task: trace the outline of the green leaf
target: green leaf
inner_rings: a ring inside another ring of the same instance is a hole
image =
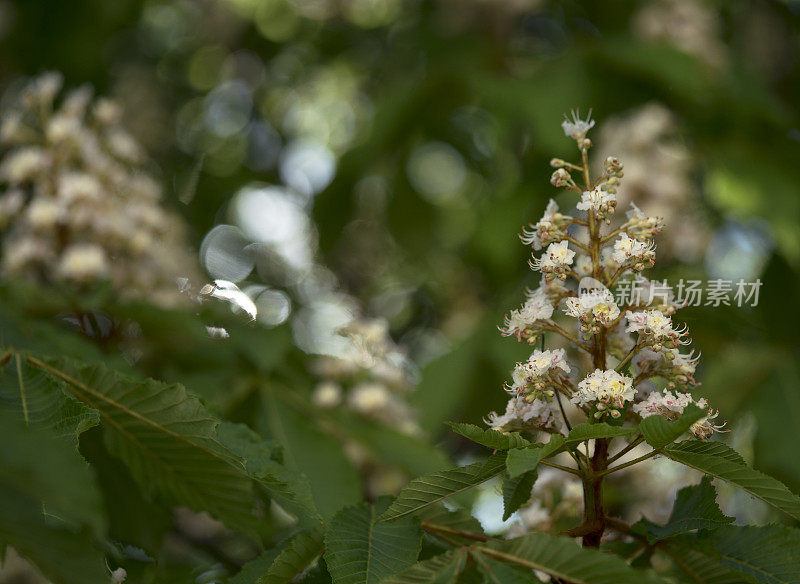
[[[642,420],[639,428],[643,436],[648,444],[657,449],[661,448],[671,443],[687,432],[693,424],[707,415],[708,411],[701,408],[693,404],[689,404],[678,418],[673,421],[669,421],[666,417],[659,415],[655,415],[649,416]]]
[[[324,545],[324,530],[321,525],[311,530],[302,532],[295,536],[288,545],[282,550],[273,563],[266,574],[257,580],[255,584],[287,584],[308,568],[323,553]]]
[[[530,569],[521,568],[506,564],[486,556],[475,550],[472,555],[478,564],[480,571],[484,576],[487,584],[541,584],[541,580],[538,579]]]
[[[796,519],[800,520],[800,497],[790,492],[787,487],[777,480],[744,465],[740,455],[728,447],[720,443],[711,443],[699,441],[686,441],[663,448],[662,453],[676,461],[728,482],[762,500]]]
[[[408,517],[391,522],[384,522],[376,520],[390,503],[386,496],[373,505],[366,503],[344,508],[332,518],[325,540],[325,561],[335,584],[375,584],[406,569],[415,563],[421,547],[422,534],[417,518]]]
[[[454,584],[465,567],[468,554],[465,548],[459,548],[418,563],[403,571],[382,581],[381,584]]]
[[[524,447],[532,443],[516,432],[506,434],[493,429],[484,429],[472,424],[446,422],[453,430],[453,431],[477,443],[495,450],[506,450]]]
[[[745,580],[741,574],[721,565],[718,559],[702,553],[697,550],[696,540],[692,537],[690,545],[682,545],[678,546],[674,544],[675,540],[671,540],[669,547],[670,551],[669,555],[677,568],[673,573],[674,577],[687,584],[744,584]]]
[[[533,470],[525,473],[515,478],[504,477],[502,490],[504,511],[503,516],[503,521],[507,520],[511,515],[531,498],[531,492],[534,484],[537,478],[537,471]]]
[[[265,574],[266,574],[281,550],[277,547],[266,551],[253,560],[243,565],[239,572],[225,581],[226,584],[256,584],[258,579]]]
[[[565,441],[564,437],[554,433],[547,444],[533,444],[526,448],[509,450],[506,462],[509,476],[513,479],[537,468],[540,461],[558,452],[563,448]]]
[[[37,567],[53,584],[84,584],[88,582],[109,582],[109,575],[103,556],[84,535],[64,528],[55,527],[47,523],[41,509],[41,503],[27,494],[0,484],[0,548],[10,545]]]
[[[268,387],[261,392],[261,408],[258,429],[264,434],[275,438],[283,447],[286,465],[301,472],[308,478],[316,509],[327,520],[345,505],[353,504],[361,499],[361,488],[358,472],[343,451],[341,443],[320,428],[314,419],[310,419],[307,411],[301,411],[302,405],[292,402],[293,395],[284,395],[279,388]]]
[[[222,444],[244,460],[246,471],[265,488],[270,495],[284,508],[299,517],[315,523],[322,520],[316,510],[310,486],[307,478],[296,470],[287,467],[276,461],[276,445],[280,451],[278,443],[270,444],[245,425],[223,421],[218,430],[219,439]]]
[[[725,516],[719,508],[716,501],[716,492],[711,482],[711,478],[706,474],[698,485],[684,487],[678,491],[670,517],[665,525],[659,525],[645,519],[640,520],[634,527],[638,531],[646,535],[651,543],[665,538],[699,529],[711,529],[732,523],[734,518]]]
[[[553,536],[540,532],[501,542],[492,542],[486,545],[484,554],[498,560],[545,572],[554,577],[576,584],[653,584],[663,582],[649,573],[632,569],[623,559],[595,550],[581,547],[571,538]]]
[[[421,520],[470,533],[484,534],[483,529],[479,521],[466,509],[458,509],[451,511],[442,503],[426,506],[420,510],[416,514]]]
[[[606,423],[591,423],[585,422],[574,426],[569,433],[566,440],[566,444],[570,445],[580,443],[592,439],[623,437],[634,435],[638,431],[634,428],[625,428],[618,426],[612,426]]]
[[[105,519],[102,514],[101,498],[92,470],[71,444],[43,428],[32,428],[11,412],[0,412],[0,441],[4,446],[0,451],[0,484],[20,493],[24,493],[37,502],[36,506],[40,515],[42,511],[74,526],[89,526],[97,537],[104,535],[106,530]]]
[[[476,486],[504,472],[506,457],[505,453],[499,453],[491,456],[484,462],[475,463],[468,466],[455,468],[428,474],[412,480],[401,492],[385,513],[381,516],[381,520],[392,520],[416,512],[425,507],[441,501],[446,498]]]
[[[753,581],[768,584],[800,584],[800,530],[782,525],[770,525],[762,527],[748,526],[724,526],[703,538],[714,550],[719,562],[723,565],[748,576]]]
[[[150,379],[141,380],[126,377],[109,370],[104,365],[84,366],[68,360],[42,361],[29,357],[29,362],[55,379],[62,381],[73,396],[98,411],[102,422],[105,443],[110,453],[124,461],[129,471],[145,493],[157,492],[173,503],[209,513],[231,527],[257,537],[255,530],[256,519],[252,513],[253,485],[244,468],[244,464],[219,443],[216,432],[218,421],[211,417],[196,398],[190,396],[180,384],[169,385]]]
[[[19,352],[14,352],[12,360],[0,369],[0,410],[13,411],[30,426],[47,428],[58,435],[66,437],[77,446],[79,435],[84,431],[100,423],[98,412],[70,395],[64,383],[31,366]]]

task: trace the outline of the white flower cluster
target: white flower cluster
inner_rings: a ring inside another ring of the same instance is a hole
[[[553,409],[552,404],[542,399],[535,399],[529,402],[520,397],[513,397],[508,401],[505,412],[501,415],[490,411],[485,422],[492,428],[504,432],[540,429],[540,430],[560,432],[563,424]]]
[[[652,347],[656,352],[666,348],[673,348],[680,344],[684,345],[689,344],[690,340],[686,338],[687,334],[686,326],[676,329],[673,325],[671,317],[658,310],[649,310],[645,311],[630,312],[626,314],[628,324],[626,332],[638,332],[642,343]]]
[[[6,228],[3,235],[2,272],[9,276],[23,276],[42,283],[65,280],[81,286],[109,279],[120,297],[143,296],[158,304],[173,304],[180,298],[175,281],[179,276],[194,275],[196,264],[186,245],[184,225],[180,219],[162,206],[160,185],[144,171],[145,157],[138,144],[121,126],[121,110],[112,102],[101,98],[93,102],[91,91],[85,87],[67,93],[60,103],[56,100],[61,87],[61,76],[50,72],[29,83],[13,108],[4,113],[0,136],[5,151],[0,166],[0,229]]]
[[[702,409],[708,410],[708,414],[690,426],[690,433],[701,439],[707,439],[715,432],[721,432],[725,424],[715,425],[714,421],[720,413],[709,408],[707,400],[703,398],[696,401],[688,393],[672,392],[666,389],[664,392],[654,391],[643,401],[633,406],[632,410],[643,418],[655,415],[660,415],[672,420],[677,419],[689,404],[693,404]]]
[[[525,303],[518,309],[511,310],[504,318],[504,326],[498,328],[503,336],[513,336],[521,342],[535,343],[544,321],[550,319],[554,311],[553,305],[549,298],[545,287],[541,287],[529,294]]]
[[[339,355],[322,357],[315,363],[314,372],[323,379],[317,386],[312,395],[312,401],[319,407],[328,409],[343,406],[361,415],[375,420],[408,434],[417,434],[420,430],[413,412],[403,396],[414,388],[409,360],[401,349],[394,343],[389,334],[387,321],[380,319],[359,318],[338,330],[347,340],[345,348]]]
[[[650,103],[622,114],[605,122],[600,129],[598,145],[603,153],[619,155],[625,162],[625,178],[616,188],[619,205],[632,206],[627,213],[629,235],[638,239],[650,238],[661,230],[665,222],[671,227],[659,236],[659,255],[665,258],[674,258],[684,262],[698,261],[704,253],[710,236],[710,230],[699,209],[699,193],[693,175],[696,169],[693,155],[688,141],[682,139],[679,131],[680,123],[677,115],[661,104]],[[632,204],[634,200],[641,209]]]
[[[585,219],[559,213],[557,205],[551,200],[542,219],[522,231],[522,243],[544,250],[529,266],[543,273],[542,283],[519,309],[509,312],[500,333],[531,345],[546,335],[560,337],[568,343],[568,349],[535,350],[529,359],[513,368],[512,382],[504,387],[512,396],[504,415],[491,414],[487,422],[497,430],[543,430],[552,432],[559,424],[554,421],[567,415],[561,407],[552,407],[563,396],[592,420],[621,424],[659,413],[674,420],[690,402],[708,408],[705,400],[694,401],[688,391],[696,385],[695,372],[699,359],[693,352],[681,353],[677,348],[690,343],[685,325],[674,326],[671,315],[680,307],[670,286],[645,279],[639,272],[655,264],[654,237],[663,227],[662,219],[649,216],[634,205],[619,228],[605,228],[616,206],[616,193],[623,177],[623,165],[615,156],[605,159],[604,173],[592,183],[582,166],[555,159],[550,163],[557,168],[553,183],[572,191],[583,192],[575,207],[587,213]],[[564,124],[565,133],[576,140],[585,165],[591,142],[585,134],[595,123],[575,117]],[[718,413],[709,411],[709,415],[690,429],[695,436],[706,438],[723,427],[712,422]],[[591,363],[592,369],[582,375],[567,363],[567,351],[578,352],[573,363]],[[578,320],[562,325],[555,317],[555,309],[560,307],[565,316]],[[584,189],[579,188],[570,173],[574,171],[583,175]],[[620,293],[618,304],[614,292],[631,291],[627,295]]]
[[[609,415],[613,418],[619,418],[622,414],[620,410],[624,408],[626,403],[634,400],[635,392],[632,379],[613,370],[605,370],[597,369],[578,384],[578,390],[570,401],[580,406],[593,406],[596,410],[594,417],[599,419]]]
[[[532,401],[540,398],[550,402],[554,394],[553,390],[547,388],[555,384],[561,384],[563,374],[570,374],[570,368],[566,361],[566,357],[564,349],[541,351],[536,349],[527,360],[516,364],[512,374],[513,384],[505,387],[508,392],[518,396],[522,396],[527,401]]]

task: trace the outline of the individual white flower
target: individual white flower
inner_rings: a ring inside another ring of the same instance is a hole
[[[330,381],[323,381],[316,387],[312,395],[312,402],[320,408],[329,409],[337,406],[341,403],[342,395],[342,390],[338,383]]]
[[[598,217],[602,217],[606,214],[614,213],[617,203],[615,194],[597,187],[592,190],[582,192],[581,201],[576,204],[577,209],[585,211],[594,211]]]
[[[574,110],[571,113],[571,119],[565,115],[564,120],[561,125],[566,136],[571,137],[576,140],[581,141],[585,138],[587,132],[595,126],[595,121],[591,119],[591,110],[585,120],[580,119],[580,113]]]
[[[654,243],[647,241],[641,241],[631,238],[623,232],[617,240],[614,245],[613,259],[621,266],[626,266],[638,272],[643,270],[647,265],[651,266],[655,263]]]
[[[97,280],[108,275],[109,271],[109,264],[104,251],[99,246],[92,244],[73,244],[64,251],[58,266],[58,276],[70,280],[84,282]]]
[[[547,249],[540,258],[535,258],[529,264],[532,269],[541,271],[544,275],[552,275],[562,280],[566,279],[568,268],[573,262],[575,252],[569,248],[569,242],[565,240],[560,242],[550,244]]]
[[[649,311],[628,312],[626,316],[628,323],[626,332],[639,332],[641,338],[656,351],[660,351],[665,347],[674,347],[680,344],[687,345],[691,342],[687,337],[687,329],[685,325],[682,329],[675,329],[670,317],[657,310],[647,310]]]
[[[554,395],[554,391],[546,389],[555,383],[559,383],[562,376],[570,372],[570,368],[566,361],[565,349],[546,350],[542,351],[536,349],[526,361],[517,363],[512,374],[513,385],[507,387],[507,391],[516,395],[522,396],[528,401],[539,398],[549,401]]]
[[[125,569],[120,567],[114,570],[111,574],[111,580],[112,584],[120,584],[124,582],[127,577],[127,573]]]
[[[508,401],[504,415],[499,415],[495,412],[490,412],[485,423],[494,429],[504,432],[527,429],[561,430],[561,424],[560,420],[549,403],[543,400],[538,399],[528,402],[521,398],[513,397]]]
[[[581,406],[594,406],[597,411],[594,417],[599,418],[609,414],[614,418],[619,418],[621,414],[620,410],[625,406],[625,402],[633,402],[635,391],[632,386],[632,379],[613,370],[605,370],[597,369],[578,384],[578,389],[571,401]]]
[[[541,329],[542,322],[551,318],[554,308],[548,297],[544,288],[539,288],[531,294],[522,306],[518,309],[511,310],[509,314],[505,316],[503,327],[498,327],[503,336],[514,336],[519,341],[533,343]]]
[[[549,243],[558,241],[564,238],[566,234],[565,226],[572,218],[564,215],[558,212],[559,207],[553,199],[550,199],[543,216],[536,224],[530,224],[527,228],[523,227],[520,239],[524,244],[533,246],[534,250],[538,250]]]
[[[631,209],[625,213],[628,219],[627,226],[627,231],[631,233],[638,239],[649,239],[662,230],[664,226],[663,218],[648,216],[631,201]]]
[[[620,311],[616,304],[612,293],[606,288],[597,288],[586,292],[576,297],[570,297],[565,300],[565,314],[579,319],[581,331],[587,335],[597,334],[602,327],[611,325],[619,316]]]

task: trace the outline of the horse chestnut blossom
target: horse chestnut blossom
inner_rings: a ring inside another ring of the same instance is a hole
[[[576,253],[568,247],[569,242],[564,240],[557,243],[551,243],[545,252],[540,258],[534,258],[531,263],[532,268],[540,271],[544,274],[554,276],[562,280],[566,279],[569,267],[572,263]]]
[[[613,418],[621,418],[621,411],[627,402],[632,402],[635,395],[632,385],[633,380],[629,377],[624,376],[614,370],[604,370],[597,369],[578,384],[578,389],[571,401],[579,405],[594,406],[597,411],[592,416],[599,419],[609,415]]]
[[[635,271],[640,272],[648,266],[654,266],[655,260],[654,243],[647,241],[641,241],[634,239],[623,233],[615,243],[613,257],[614,261],[620,265],[624,265],[629,267]]]
[[[678,392],[674,393],[666,389],[663,393],[656,391],[650,394],[647,399],[633,406],[632,410],[643,418],[653,415],[661,415],[671,420],[677,419],[688,405],[693,404],[703,409],[708,409],[709,414],[691,425],[689,432],[698,438],[707,439],[715,432],[723,431],[725,424],[715,425],[713,421],[719,413],[708,408],[707,400],[704,398],[694,401],[690,394]]]
[[[520,237],[523,244],[530,245],[536,250],[540,249],[545,245],[552,242],[562,240],[566,235],[566,228],[572,223],[573,218],[559,213],[559,208],[556,202],[551,198],[543,216],[536,224],[530,224],[527,228],[523,226]]]
[[[534,343],[545,321],[551,318],[554,308],[544,288],[540,288],[530,294],[525,303],[518,309],[511,310],[504,320],[504,326],[498,328],[503,336],[515,336],[519,342]]]
[[[513,384],[507,387],[507,391],[516,395],[524,396],[525,400],[530,402],[535,399],[544,397],[548,401],[555,393],[551,390],[547,390],[548,385],[560,382],[560,377],[571,372],[567,363],[564,349],[542,351],[535,350],[528,360],[517,364],[512,374]]]
[[[579,319],[581,332],[587,335],[597,334],[618,319],[620,311],[614,300],[612,293],[607,289],[593,290],[565,300],[565,314]]]
[[[537,251],[548,246],[528,264],[543,275],[540,286],[529,295],[523,306],[508,313],[499,332],[529,346],[542,342],[525,361],[517,363],[511,374],[512,382],[503,387],[511,395],[504,414],[490,413],[485,423],[500,432],[529,431],[566,435],[576,418],[584,418],[590,428],[593,424],[630,427],[631,443],[612,456],[609,450],[616,434],[595,437],[593,453],[566,448],[578,468],[550,465],[588,478],[584,482],[585,502],[584,523],[574,531],[586,545],[598,547],[604,528],[601,489],[603,475],[641,460],[609,466],[646,440],[638,426],[641,421],[656,414],[675,421],[691,406],[688,434],[706,440],[725,426],[714,422],[719,413],[710,409],[706,399],[696,399],[688,392],[697,385],[695,374],[699,359],[693,352],[682,353],[677,348],[690,343],[685,325],[675,325],[671,317],[680,307],[667,283],[652,282],[640,274],[655,264],[655,235],[662,230],[664,222],[633,205],[620,225],[612,226],[610,218],[617,208],[616,192],[624,177],[623,164],[617,157],[606,158],[603,174],[592,180],[587,154],[592,145],[586,135],[596,122],[574,116],[563,123],[564,133],[575,140],[582,156],[579,164],[553,158],[551,165],[556,168],[551,184],[578,194],[574,214],[562,213],[552,198],[541,220],[522,229],[520,240]],[[655,448],[640,460],[659,454]],[[547,341],[556,343],[546,348]]]

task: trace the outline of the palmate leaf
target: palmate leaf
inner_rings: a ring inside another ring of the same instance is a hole
[[[84,584],[88,582],[107,582],[109,578],[103,555],[92,544],[84,535],[65,528],[61,528],[46,524],[40,502],[32,498],[26,493],[11,489],[0,484],[0,548],[10,545],[33,564],[54,584]]]
[[[762,527],[748,526],[724,526],[705,537],[699,539],[701,552],[706,553],[724,566],[747,576],[748,580],[765,584],[800,584],[800,530],[780,525],[770,525]]]
[[[14,352],[6,365],[0,368],[0,410],[13,412],[31,426],[46,428],[70,440],[77,446],[78,436],[84,431],[100,423],[98,412],[72,396],[67,390],[64,383],[31,366],[20,353]]]
[[[43,511],[73,526],[89,526],[96,536],[105,535],[105,519],[102,514],[102,506],[100,492],[96,485],[92,470],[71,444],[46,429],[30,427],[10,412],[0,412],[0,443],[4,445],[0,450],[0,484],[18,492],[27,494],[36,501],[39,514]]]
[[[280,446],[276,444],[271,445],[245,425],[228,422],[223,422],[218,429],[219,441],[244,461],[246,470],[285,510],[294,514],[304,521],[313,524],[322,521],[315,507],[308,479],[298,471],[287,467],[277,461],[276,450],[280,450]]]
[[[428,474],[412,480],[403,488],[398,496],[388,509],[379,519],[386,521],[393,520],[414,513],[428,506],[478,485],[504,472],[506,457],[505,453],[498,453],[491,456],[484,462],[475,463],[464,467],[460,467]]]
[[[663,584],[663,581],[649,573],[631,568],[623,559],[594,550],[580,547],[571,538],[552,536],[546,533],[538,532],[502,542],[491,542],[480,548],[484,554],[497,560],[545,572],[554,577],[577,584]]]
[[[725,516],[719,508],[716,501],[716,492],[711,482],[711,478],[706,474],[698,485],[684,487],[678,491],[670,517],[665,525],[659,525],[645,519],[640,520],[634,527],[639,532],[645,534],[651,543],[665,538],[699,529],[711,529],[732,523],[734,518]]]
[[[533,470],[525,473],[515,478],[504,477],[502,490],[503,498],[503,521],[507,520],[510,516],[531,498],[532,490],[534,484],[537,478],[537,471]]]
[[[0,449],[0,550],[10,545],[39,568],[50,580],[58,584],[78,584],[90,581],[102,582],[108,578],[103,556],[92,544],[86,533],[79,532],[79,528],[87,526],[95,536],[102,536],[105,529],[105,522],[101,512],[100,496],[90,469],[70,443],[42,428],[31,428],[10,412],[1,412],[0,417],[0,442],[6,446]]]
[[[312,529],[297,534],[279,554],[264,575],[256,580],[256,584],[287,584],[307,569],[324,551],[324,528],[320,525]]]
[[[728,482],[751,494],[796,519],[800,520],[800,497],[790,492],[787,487],[777,480],[744,465],[740,455],[725,445],[717,442],[711,443],[691,440],[667,446],[661,451],[671,459]]]
[[[674,441],[688,431],[693,424],[707,415],[708,411],[690,403],[684,410],[682,414],[674,421],[669,421],[664,416],[658,415],[647,416],[640,424],[639,428],[646,442],[656,449],[661,448]]]
[[[374,504],[364,503],[344,508],[333,517],[325,537],[325,561],[335,584],[375,584],[406,569],[415,563],[421,547],[422,535],[417,518],[408,517],[389,522],[377,521],[379,517],[389,504],[390,499],[384,496]]]
[[[468,553],[465,548],[459,548],[443,554],[438,555],[418,563],[395,575],[381,581],[381,584],[455,584],[466,565]]]
[[[219,443],[216,432],[218,421],[211,417],[196,398],[191,397],[180,384],[169,385],[153,380],[132,379],[109,370],[102,365],[84,366],[65,359],[46,361],[28,357],[28,362],[63,383],[72,396],[98,411],[103,427],[104,440],[110,453],[124,461],[130,473],[145,493],[156,493],[173,503],[208,512],[231,527],[255,536],[255,516],[251,513],[253,501],[253,484],[245,471],[244,464]]]
[[[506,450],[524,447],[532,443],[516,432],[506,434],[493,429],[483,429],[473,424],[461,423],[453,423],[447,422],[453,431],[477,443],[495,450]]]

